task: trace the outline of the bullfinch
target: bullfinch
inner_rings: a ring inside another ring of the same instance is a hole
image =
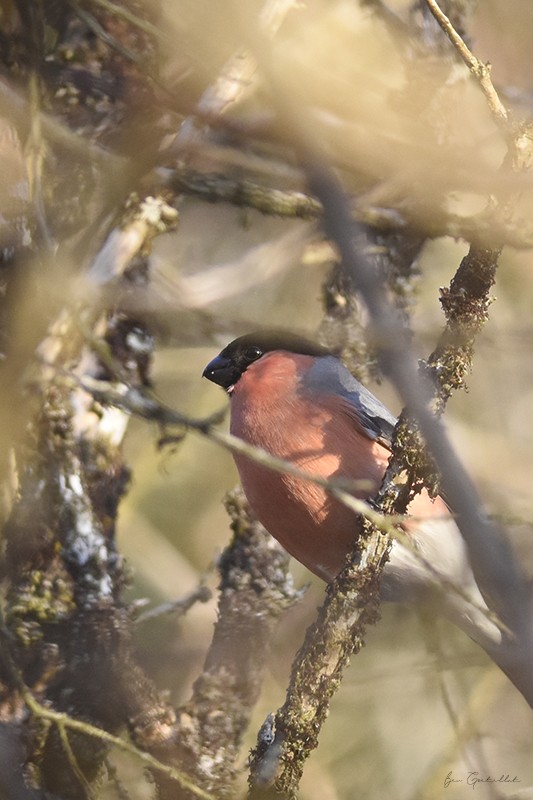
[[[391,436],[397,420],[372,393],[370,393],[328,349],[288,332],[264,331],[239,337],[224,348],[205,368],[203,376],[227,390],[231,407],[230,433],[318,478],[352,480],[354,497],[365,499],[377,493],[389,461]],[[431,603],[437,611],[451,619],[492,655],[501,643],[501,631],[486,613],[487,607],[471,571],[463,540],[443,499],[431,499],[425,489],[411,501],[403,527],[422,558],[395,539],[383,574],[381,589],[383,599]],[[340,571],[357,538],[357,516],[318,484],[271,470],[240,454],[234,454],[243,489],[255,516],[286,550],[312,572],[329,583]]]

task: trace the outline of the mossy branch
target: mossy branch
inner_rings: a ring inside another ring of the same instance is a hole
[[[367,626],[376,624],[380,618],[379,609],[379,591],[381,572],[388,558],[390,540],[367,522],[363,522],[358,549],[351,554],[348,564],[327,588],[325,601],[319,610],[317,619],[308,629],[305,640],[293,664],[286,700],[275,716],[275,733],[266,747],[261,741],[253,756],[250,775],[250,800],[281,797],[287,800],[295,800],[306,760],[317,745],[320,732],[328,713],[331,699],[337,690],[352,654],[358,652],[363,645]]]

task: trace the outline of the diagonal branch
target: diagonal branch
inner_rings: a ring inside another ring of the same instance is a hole
[[[490,65],[484,63],[475,56],[455,29],[450,20],[441,9],[436,0],[424,0],[436,20],[470,71],[477,80],[486,98],[490,109],[498,125],[503,128],[504,132],[509,136],[508,115],[507,110],[501,101],[490,77]]]
[[[348,200],[333,174],[308,152],[308,175],[313,190],[325,208],[324,223],[328,235],[336,242],[372,317],[381,362],[385,373],[396,387],[409,411],[416,419],[441,476],[441,485],[456,516],[456,521],[465,541],[476,580],[492,606],[516,637],[512,654],[499,664],[508,674],[513,673],[512,680],[533,708],[533,684],[531,677],[533,650],[529,594],[524,577],[516,562],[511,546],[501,530],[485,514],[477,490],[451,445],[441,422],[430,410],[432,394],[429,384],[420,375],[405,332],[394,309],[386,298],[378,277],[369,268],[363,254],[357,251],[354,242],[355,225],[350,213]]]
[[[319,734],[328,713],[331,699],[335,693],[352,654],[357,653],[363,645],[367,627],[379,622],[379,589],[382,570],[388,559],[390,538],[363,522],[361,536],[362,546],[350,555],[348,565],[327,588],[325,601],[319,610],[318,618],[307,630],[305,641],[299,651],[293,664],[285,703],[278,711],[275,718],[275,733],[266,745],[260,742],[251,762],[249,800],[264,798],[295,800],[306,761],[313,749],[317,747]]]

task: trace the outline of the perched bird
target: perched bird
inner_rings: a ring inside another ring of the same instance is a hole
[[[296,335],[272,331],[248,334],[233,341],[210,362],[202,375],[227,390],[231,405],[230,433],[316,477],[349,479],[354,482],[353,496],[363,499],[373,496],[379,488],[390,456],[390,440],[397,419],[369,392],[329,350]],[[494,656],[502,640],[500,628],[486,615],[487,607],[471,571],[464,542],[444,501],[423,491],[412,500],[403,527],[423,559],[395,540],[381,580],[383,599],[431,603]],[[356,514],[320,486],[288,474],[273,471],[238,453],[234,456],[245,494],[257,518],[291,555],[326,582],[338,575],[357,536]]]

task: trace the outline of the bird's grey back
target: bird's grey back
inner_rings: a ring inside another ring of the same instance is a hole
[[[307,391],[321,393],[334,393],[344,398],[349,402],[362,426],[370,438],[389,444],[397,421],[393,414],[367,389],[362,385],[335,356],[327,356],[318,358],[305,377],[304,387]]]

